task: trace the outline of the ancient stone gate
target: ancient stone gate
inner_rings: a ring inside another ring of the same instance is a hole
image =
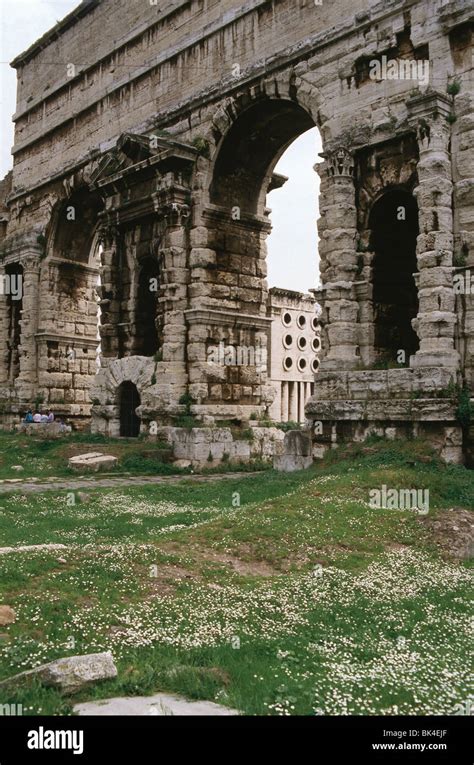
[[[269,338],[265,240],[270,229],[266,197],[282,180],[272,172],[281,154],[298,135],[317,125],[322,137],[320,248],[324,356],[306,416],[315,423],[315,455],[344,437],[361,438],[372,431],[393,435],[427,430],[439,443],[447,460],[460,458],[461,430],[456,409],[461,390],[473,384],[474,324],[470,270],[474,265],[474,153],[472,5],[468,0],[321,0],[218,0],[87,0],[13,63],[19,75],[13,172],[1,183],[1,267],[4,277],[23,277],[21,301],[8,296],[0,304],[0,380],[3,415],[7,420],[33,401],[44,401],[80,423],[92,419],[94,429],[117,435],[124,400],[135,402],[144,433],[151,421],[165,423],[188,406],[196,416],[243,419],[269,411],[274,397],[266,362],[236,368],[209,363],[208,349],[220,343],[265,349]],[[97,375],[97,288],[100,296],[100,369]]]

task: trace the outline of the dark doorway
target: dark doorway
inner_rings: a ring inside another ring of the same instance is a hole
[[[140,406],[141,400],[136,385],[129,381],[122,383],[119,389],[120,415],[120,437],[138,437],[140,430],[140,419],[136,413],[136,408]]]
[[[8,310],[7,344],[8,352],[8,377],[10,381],[14,381],[18,376],[20,372],[21,321],[23,306],[23,267],[17,263],[7,265],[5,269],[4,286],[2,292],[6,295]]]
[[[156,326],[159,291],[159,269],[158,264],[153,258],[148,258],[142,261],[139,275],[136,308],[136,337],[135,354],[150,357],[154,355],[159,349],[158,335]]]
[[[418,210],[416,201],[410,193],[403,191],[388,191],[376,203],[371,212],[369,224],[371,231],[370,250],[375,253],[373,264],[373,298],[375,333],[375,350],[380,360],[400,362],[399,351],[404,351],[406,361],[419,349],[419,340],[411,324],[412,319],[416,318],[418,311],[418,295],[413,275],[417,270],[416,249],[417,237],[419,233]]]

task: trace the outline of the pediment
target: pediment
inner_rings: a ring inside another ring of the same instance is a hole
[[[166,136],[146,135],[124,133],[118,139],[115,145],[107,151],[99,161],[97,167],[90,177],[91,186],[106,186],[108,181],[115,182],[132,170],[140,171],[152,167],[159,172],[166,172],[174,166],[181,169],[185,166],[190,167],[194,162],[198,154],[196,148],[185,143],[174,140]]]

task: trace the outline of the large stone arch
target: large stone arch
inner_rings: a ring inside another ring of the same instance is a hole
[[[250,86],[238,88],[207,115],[202,156],[197,161],[193,197],[194,211],[191,235],[188,329],[188,348],[192,353],[189,369],[189,391],[196,404],[197,413],[225,418],[230,416],[247,417],[254,412],[268,412],[275,394],[268,381],[266,365],[238,369],[221,367],[208,363],[210,351],[222,343],[228,346],[254,348],[256,357],[264,358],[267,353],[270,320],[267,310],[268,289],[265,240],[271,228],[265,201],[269,190],[278,186],[284,179],[274,175],[274,167],[285,150],[294,139],[312,127],[319,127],[319,99],[317,89],[297,76],[293,70],[287,70],[271,78],[264,78]]]
[[[218,104],[208,108],[207,127],[203,137],[206,148],[206,156],[201,157],[197,165],[197,171],[194,186],[202,191],[201,202],[205,205],[210,203],[210,189],[215,170],[215,166],[223,144],[233,127],[244,112],[259,103],[271,101],[287,102],[298,105],[320,130],[321,126],[320,113],[321,97],[318,88],[291,69],[242,87],[238,89],[231,95],[226,95]],[[274,164],[279,160],[276,156]]]

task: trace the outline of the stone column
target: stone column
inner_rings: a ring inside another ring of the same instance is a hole
[[[188,238],[188,224],[190,213],[190,208],[188,204],[183,202],[175,202],[167,205],[164,211],[166,218],[166,233],[160,247],[161,270],[160,301],[162,307],[159,333],[162,340],[162,360],[174,365],[175,378],[173,382],[184,387],[188,381],[183,366],[186,360],[187,330],[185,316],[185,312],[188,307],[188,294],[189,272],[187,260]]]
[[[106,366],[106,360],[117,358],[119,354],[119,341],[117,324],[119,319],[120,309],[119,296],[117,290],[117,256],[120,243],[120,235],[118,227],[108,224],[104,224],[99,235],[99,240],[102,250],[100,261],[100,283],[99,294],[101,299],[99,303],[101,312],[100,327],[101,356]]]
[[[292,422],[296,422],[299,420],[298,405],[298,391],[297,387],[299,382],[289,382],[289,420]]]
[[[453,188],[450,149],[451,127],[447,119],[452,110],[450,100],[442,94],[429,93],[411,99],[408,103],[411,124],[416,128],[420,154],[417,170],[419,182],[414,192],[418,202],[420,231],[417,244],[419,311],[417,318],[412,322],[420,340],[420,348],[411,361],[412,367],[451,367],[455,370],[459,365],[459,353],[455,350],[454,341],[456,320],[453,284],[453,221],[452,198]]]
[[[38,367],[36,334],[38,330],[38,322],[40,301],[39,288],[39,282],[41,262],[39,253],[32,253],[26,256],[21,257],[20,261],[23,268],[23,292],[21,322],[20,361],[20,372],[15,384],[16,393],[20,401],[25,403],[30,402],[36,392],[38,377]]]
[[[299,413],[298,422],[303,423],[305,419],[306,385],[305,381],[298,383],[299,389]]]
[[[289,393],[288,388],[288,384],[285,380],[281,384],[281,422],[287,422],[288,420]]]
[[[348,149],[340,147],[321,155],[326,159],[324,164],[315,166],[321,177],[321,217],[318,226],[321,237],[319,248],[321,259],[321,273],[323,286],[318,295],[323,304],[322,322],[326,324],[325,330],[328,342],[327,352],[322,362],[322,370],[332,370],[353,369],[359,364],[359,358],[357,324],[358,320],[358,306],[355,298],[353,284],[357,268],[356,238],[357,228],[354,176],[354,157]]]
[[[460,325],[462,356],[462,367],[467,386],[474,391],[474,211],[474,92],[467,85],[470,80],[466,79],[466,84],[454,99],[457,118],[454,128],[452,151],[453,163],[455,222],[455,240],[454,251],[457,257],[454,262],[455,268],[455,283],[456,311]],[[474,437],[474,424],[471,428]]]

